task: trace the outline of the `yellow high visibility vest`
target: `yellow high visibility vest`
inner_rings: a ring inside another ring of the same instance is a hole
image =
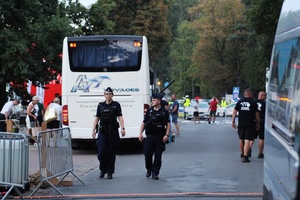
[[[188,98],[185,99],[184,107],[186,107],[190,106],[190,99]]]
[[[226,100],[221,100],[221,107],[226,107],[227,105],[227,104]]]

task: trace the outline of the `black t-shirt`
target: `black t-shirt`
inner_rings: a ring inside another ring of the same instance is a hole
[[[263,100],[258,99],[256,100],[258,107],[258,109],[260,113],[260,117],[261,121],[265,119],[265,114],[266,102]]]
[[[255,114],[258,110],[258,106],[256,102],[251,98],[244,98],[240,100],[239,100],[236,105],[235,108],[239,113],[238,121],[239,125],[245,125],[245,126],[249,125],[253,125],[256,118]]]

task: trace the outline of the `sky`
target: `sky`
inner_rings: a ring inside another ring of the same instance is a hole
[[[80,0],[78,1],[86,7],[89,7],[90,5],[95,3],[97,0]]]

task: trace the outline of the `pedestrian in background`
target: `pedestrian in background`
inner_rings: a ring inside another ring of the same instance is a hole
[[[250,142],[250,153],[249,157],[251,155],[252,147],[254,143],[256,138],[258,137],[259,139],[258,145],[259,151],[258,158],[264,158],[263,150],[264,148],[264,134],[265,128],[264,130],[265,119],[266,97],[266,92],[262,91],[260,91],[258,95],[258,99],[256,100],[258,107],[258,108],[260,115],[260,127],[258,131],[255,131],[255,132],[254,136],[253,141]]]
[[[38,126],[38,122],[39,106],[38,108],[39,97],[37,96],[33,96],[32,99],[32,101],[28,104],[26,112],[27,116],[26,117],[26,125],[28,129],[28,134],[30,134],[32,128],[36,127]]]
[[[44,104],[43,104],[39,102],[37,103],[38,107],[38,116],[37,121],[38,119],[39,126],[42,126],[42,123],[44,120],[43,121],[45,112]]]
[[[53,102],[48,105],[47,109],[50,108],[54,108],[57,117],[56,120],[55,120],[48,122],[47,123],[47,129],[50,129],[61,128],[62,124],[61,121],[62,123],[62,106],[60,104],[60,99],[56,97],[57,98],[54,98]]]
[[[250,162],[248,154],[250,149],[250,141],[254,140],[253,139],[253,136],[256,130],[259,130],[260,122],[260,116],[257,104],[253,99],[252,96],[252,92],[250,89],[246,89],[244,93],[244,98],[238,101],[234,109],[232,116],[232,126],[234,129],[238,128],[238,133],[240,141],[240,145],[239,143],[241,154],[241,158],[243,163]],[[236,113],[239,112],[238,123],[238,127],[236,126],[235,121]],[[256,122],[255,124],[255,120],[256,118]]]
[[[105,101],[100,103],[99,103],[93,125],[92,133],[92,137],[95,139],[97,132],[98,134],[97,142],[98,150],[98,159],[100,163],[99,170],[100,168],[100,173],[99,178],[104,178],[105,174],[107,174],[107,179],[113,179],[112,175],[114,174],[115,168],[116,153],[116,149],[119,145],[120,139],[118,128],[121,127],[121,132],[122,136],[125,136],[125,130],[121,107],[117,101],[113,101],[113,90],[109,87],[104,90]]]
[[[173,103],[171,107],[171,112],[170,110],[172,117],[172,121],[174,124],[176,128],[177,133],[175,134],[178,136],[180,136],[180,129],[178,121],[178,116],[179,104],[176,98],[176,95],[174,94],[172,94],[171,99],[172,97],[172,101]]]
[[[20,100],[19,99],[15,99],[13,100],[8,102],[4,104],[0,113],[0,132],[6,132],[6,126],[7,120],[8,120],[14,106],[18,105],[20,102]]]
[[[150,177],[152,173],[152,179],[157,180],[160,178],[158,176],[160,171],[162,162],[162,154],[165,149],[165,143],[168,143],[170,128],[169,113],[161,104],[162,96],[158,94],[152,94],[152,107],[147,110],[140,128],[139,141],[144,143],[143,148],[144,150],[146,171],[146,177]],[[143,134],[144,129],[147,137],[144,142]],[[153,153],[154,155],[154,161],[153,158]]]
[[[213,123],[215,122],[217,109],[218,101],[216,97],[214,96],[212,101],[210,101],[209,110],[208,108],[209,115],[209,119],[208,123],[210,124],[213,117]]]
[[[221,108],[222,107],[226,107],[228,104],[225,98],[226,97],[222,97],[222,99],[220,103]]]
[[[199,123],[200,125],[199,111],[199,100],[197,99],[195,104],[194,107],[193,118],[194,116],[194,123]]]

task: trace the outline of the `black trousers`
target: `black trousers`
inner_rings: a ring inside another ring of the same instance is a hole
[[[162,154],[164,150],[165,152],[165,144],[163,141],[163,137],[161,136],[150,136],[148,135],[144,142],[143,149],[144,149],[145,161],[145,166],[147,170],[148,171],[158,175],[162,164]],[[153,158],[153,154],[154,156],[154,161]]]
[[[0,132],[6,132],[6,122],[4,121],[0,121]],[[5,120],[6,119],[4,114],[0,113],[0,120]]]
[[[118,130],[117,128],[113,128],[111,129],[103,130],[98,133],[97,143],[98,149],[98,159],[100,163],[99,170],[103,173],[113,174],[115,170],[116,152],[116,150],[120,143],[120,139]]]

